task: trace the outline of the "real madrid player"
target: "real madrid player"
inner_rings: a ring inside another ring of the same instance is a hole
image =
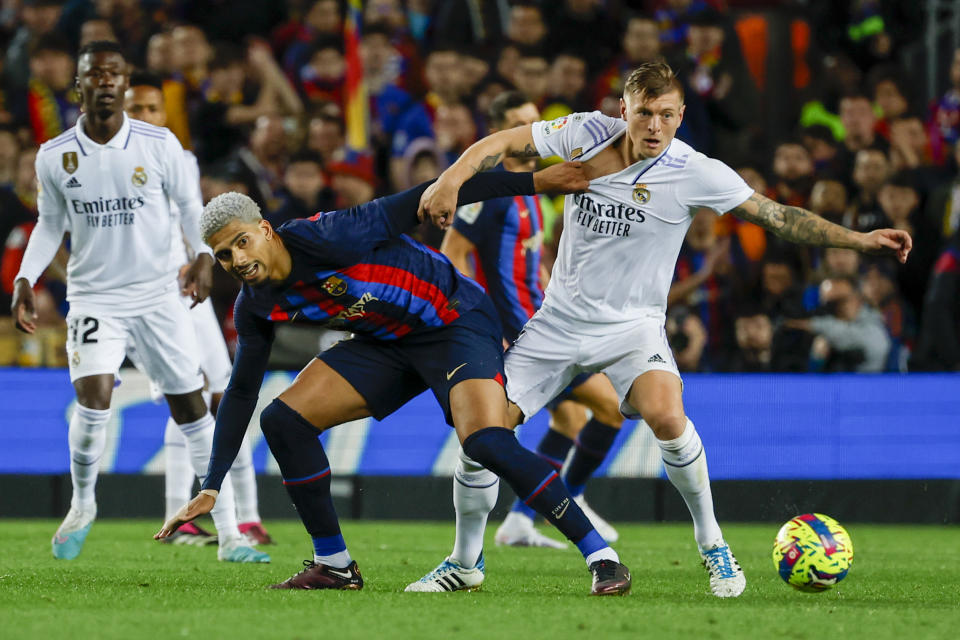
[[[197,255],[184,274],[182,291],[198,303],[208,295],[213,257],[201,242],[197,218],[202,210],[197,183],[184,167],[182,147],[170,131],[128,119],[121,107],[128,80],[126,62],[117,43],[96,41],[83,46],[78,55],[78,83],[84,113],[74,127],[41,146],[35,166],[39,183],[38,222],[28,244],[16,281],[12,309],[17,326],[28,333],[36,330],[33,285],[59,249],[65,231],[70,233],[67,298],[69,303],[67,345],[71,380],[78,399],[68,427],[73,491],[70,511],[52,539],[53,555],[67,560],[79,555],[96,514],[95,485],[106,438],[112,390],[129,341],[133,341],[149,375],[165,394],[173,417],[187,439],[195,472],[204,476],[212,445],[213,420],[200,392],[203,382],[196,357],[196,338],[186,308],[178,301],[177,263],[171,259],[172,223],[169,199],[179,206],[183,231]],[[213,516],[218,531],[221,561],[266,562],[269,557],[249,547],[237,528],[231,487],[225,483],[223,506]]]
[[[503,325],[505,346],[511,344],[544,300],[541,280],[547,275],[541,261],[541,248],[544,231],[540,196],[516,196],[492,199],[458,208],[440,249],[461,272],[477,280],[491,297]],[[612,544],[618,539],[618,532],[586,504],[584,494],[585,485],[611,448],[623,422],[615,390],[603,374],[584,373],[573,379],[567,389],[549,403],[550,427],[536,447],[536,453],[560,472],[572,495],[604,539]],[[495,536],[497,545],[566,548],[566,544],[546,536],[534,527],[535,511],[517,498]],[[539,109],[520,92],[508,90],[493,100],[488,113],[492,132],[540,121]],[[475,540],[457,540],[450,561],[472,568],[482,549],[482,537]],[[459,517],[486,518],[497,498],[498,487],[495,483],[484,491],[486,500],[468,513],[458,512]],[[536,167],[536,158],[507,158],[499,166],[508,171],[530,171]],[[412,584],[410,589],[442,589],[442,582]],[[459,491],[464,481],[454,476],[454,493]],[[568,464],[564,464],[572,447],[573,454]],[[593,414],[587,420],[586,407]]]
[[[225,193],[206,204],[201,222],[202,232],[224,270],[244,283],[234,310],[239,341],[232,375],[219,410],[209,471],[200,493],[155,535],[161,539],[214,505],[220,480],[232,463],[258,399],[276,323],[298,318],[356,334],[318,355],[260,415],[261,428],[283,475],[283,482],[313,542],[313,557],[300,572],[273,588],[286,589],[361,589],[364,582],[343,538],[330,493],[330,465],[317,434],[339,424],[369,416],[381,419],[429,388],[459,437],[463,451],[503,477],[525,501],[576,544],[593,576],[593,595],[623,594],[630,589],[630,573],[590,523],[549,464],[519,444],[510,429],[506,429],[507,403],[503,386],[502,329],[492,304],[479,285],[458,272],[446,257],[404,235],[418,224],[417,207],[426,184],[351,208],[292,220],[274,230],[250,198],[237,193]],[[491,197],[526,194],[545,190],[586,188],[580,169],[558,164],[537,174],[505,172],[478,175],[464,184],[459,194],[464,203]],[[469,574],[448,576],[451,589],[478,585],[482,580],[482,563]],[[492,473],[481,466],[478,474],[466,474],[469,483]]]
[[[224,339],[210,299],[195,305],[189,297],[181,296],[180,300],[189,310],[196,333],[199,361],[206,380],[204,396],[214,416],[230,376],[232,365]],[[252,544],[270,544],[272,540],[260,521],[255,473],[249,441],[244,440],[231,470],[239,528]],[[195,475],[185,438],[172,417],[167,420],[164,436],[166,518],[173,516],[182,505],[190,499]],[[128,117],[159,127],[165,127],[167,117],[162,90],[162,80],[157,75],[142,71],[132,73],[125,95],[125,107]],[[179,222],[179,209],[175,202],[171,202],[171,211],[175,219],[172,225],[171,260],[182,268],[189,263],[188,251]],[[217,540],[192,523],[179,528],[177,536],[167,539],[182,544],[211,544]],[[199,185],[200,175],[196,157],[189,150],[184,150],[184,169],[190,173],[190,179]]]
[[[582,113],[496,133],[474,144],[423,194],[421,209],[443,227],[451,222],[458,190],[465,179],[500,162],[505,156],[559,156],[583,161],[592,182],[587,192],[566,196],[560,248],[543,304],[504,358],[512,423],[534,414],[582,371],[602,371],[610,378],[622,401],[620,410],[627,416],[642,416],[658,440],[668,477],[683,497],[694,520],[694,535],[715,596],[732,598],[742,593],[746,580],[715,519],[705,456],[701,440],[683,408],[681,380],[664,332],[667,294],[681,244],[696,207],[710,207],[719,213],[730,212],[792,242],[894,254],[905,262],[913,241],[904,231],[883,229],[864,234],[836,225],[800,208],[781,205],[750,189],[739,176],[722,162],[708,158],[674,137],[684,113],[682,86],[666,63],[647,63],[634,70],[625,84],[619,120],[596,113]]]

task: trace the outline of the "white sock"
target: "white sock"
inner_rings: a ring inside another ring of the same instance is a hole
[[[472,460],[461,449],[453,481],[453,494],[456,513],[456,534],[453,552],[450,558],[467,568],[475,567],[483,548],[483,537],[487,519],[497,500],[499,485],[498,476]]]
[[[694,427],[693,423],[688,419],[683,433],[676,440],[658,441],[661,451],[667,476],[680,493],[688,507],[694,523],[694,535],[699,546],[705,547],[722,539],[722,533],[714,513],[706,456],[701,440]]]
[[[187,441],[180,429],[172,418],[168,418],[165,429],[164,438],[165,478],[165,494],[166,518],[168,519],[177,513],[181,507],[191,500],[194,481],[196,476],[191,461],[187,446]]]
[[[230,474],[232,478],[236,499],[237,519],[239,523],[260,522],[260,516],[258,510],[258,501],[256,479],[251,448],[248,441],[244,439],[237,456],[231,468]]]
[[[342,569],[351,564],[352,560],[348,550],[344,548],[344,550],[331,555],[314,555],[314,562],[317,563],[326,565],[335,569]]]
[[[192,466],[197,477],[203,479],[206,474],[212,450],[214,418],[208,413],[198,421],[177,425],[186,438]],[[237,525],[234,494],[229,472],[224,479],[215,505],[211,513],[218,535],[218,540],[221,547],[234,545],[242,539]]]
[[[584,558],[588,567],[593,563],[602,560],[611,560],[619,563],[619,556],[611,547],[607,546],[589,554]]]
[[[71,507],[86,511],[93,508],[96,502],[95,489],[101,459],[106,443],[106,424],[111,414],[111,409],[101,410],[90,409],[77,403],[75,407],[69,423],[68,438],[71,461],[71,477],[73,488]]]

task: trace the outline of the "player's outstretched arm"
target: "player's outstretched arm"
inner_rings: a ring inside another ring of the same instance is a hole
[[[906,231],[892,229],[881,229],[866,233],[861,233],[830,222],[814,213],[804,209],[781,204],[755,192],[750,198],[729,212],[744,220],[754,223],[791,242],[818,246],[848,248],[863,252],[895,255],[901,263],[905,263],[912,247],[912,239]]]
[[[477,174],[495,167],[506,157],[536,157],[540,155],[535,146],[531,124],[497,132],[486,137],[473,144],[461,155],[457,161],[443,172],[434,184],[429,187],[421,197],[418,215],[422,221],[429,217],[441,224],[449,223],[456,208],[458,191],[461,185],[467,180]]]
[[[154,535],[154,539],[158,540],[169,537],[181,526],[202,515],[209,513],[215,505],[217,496],[219,491],[209,490],[203,490],[194,498],[182,507],[176,514],[166,521],[159,531]]]

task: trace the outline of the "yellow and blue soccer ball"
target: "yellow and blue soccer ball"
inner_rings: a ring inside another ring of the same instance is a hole
[[[776,537],[773,552],[773,562],[781,578],[789,585],[801,591],[810,592],[824,591],[834,586],[847,575],[853,559],[853,544],[847,531],[833,518],[820,514],[803,514],[793,518],[781,527]]]

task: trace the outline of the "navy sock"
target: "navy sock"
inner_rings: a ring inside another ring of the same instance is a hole
[[[279,466],[286,489],[307,531],[314,540],[315,549],[319,555],[330,555],[345,548],[330,491],[330,465],[322,445],[318,439],[320,432],[302,417],[278,398],[261,412],[261,427],[270,449]]]
[[[613,444],[620,429],[591,418],[583,428],[576,440],[574,453],[564,476],[564,480],[572,495],[577,496],[582,494],[585,486],[590,477],[602,463]]]
[[[573,500],[557,473],[548,462],[520,445],[512,431],[501,427],[487,427],[472,434],[463,441],[462,447],[466,455],[495,473],[505,480],[521,500],[553,524],[569,539],[576,544],[584,540],[593,530],[593,526]]]
[[[573,442],[568,436],[549,428],[537,446],[536,453],[545,460],[559,472],[562,468]],[[510,511],[521,513],[532,519],[536,512],[517,498]]]

